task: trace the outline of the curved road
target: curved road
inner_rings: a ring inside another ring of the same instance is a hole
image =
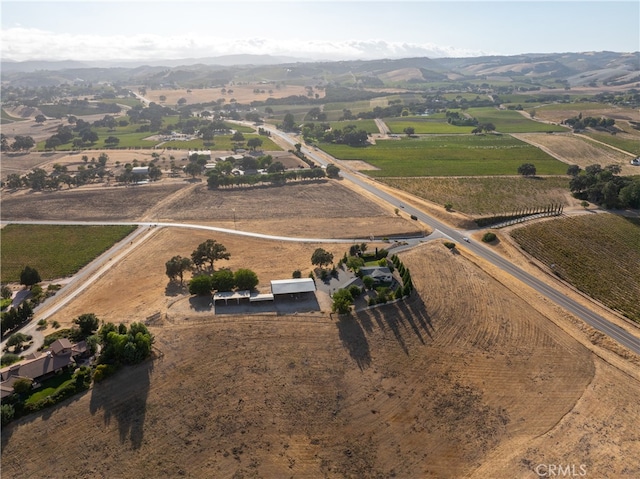
[[[542,295],[565,309],[596,329],[600,331],[637,354],[640,354],[640,338],[634,335],[574,300],[537,278],[516,266],[487,247],[473,241],[468,241],[465,246],[475,254],[529,286]],[[451,227],[429,216],[420,210],[402,203],[403,210],[410,215],[416,216],[419,220],[433,228],[434,232],[438,232],[456,242],[462,242],[467,233]],[[391,205],[397,206],[401,204],[398,199],[369,182],[362,179],[364,176],[356,172],[343,170],[340,175]],[[316,151],[303,147],[301,151],[319,164],[326,165],[328,161],[319,156]],[[276,135],[288,143],[293,145],[299,141],[280,131],[271,129],[272,135]],[[323,151],[323,155],[337,164],[343,164]]]
[[[516,266],[480,243],[467,241],[465,247],[477,255],[535,290],[542,295],[565,309],[635,353],[640,354],[640,338],[613,323],[572,299],[566,296],[551,286]],[[322,243],[361,242],[370,239],[341,239],[295,238],[262,234],[201,225],[177,223],[141,222],[97,222],[14,221],[6,223],[27,224],[68,224],[91,225],[126,224],[146,227],[133,234],[138,236],[155,226],[200,229],[280,241],[313,242]],[[465,241],[465,232],[453,228],[429,216],[420,210],[405,204],[401,205],[405,212],[433,228],[435,237],[446,237],[457,242]],[[365,179],[361,174],[342,170],[340,175],[382,200],[394,206],[400,206],[398,199]],[[98,272],[85,282],[86,286],[82,286],[54,306],[54,311],[47,311],[46,318],[72,299],[110,266],[103,264]],[[299,140],[276,129],[266,128],[274,135],[293,147]],[[326,165],[330,162],[315,152],[303,147],[300,151],[321,165]],[[323,156],[338,164],[342,163],[323,152]],[[104,254],[112,255],[119,252],[113,249]],[[116,248],[123,248],[127,245],[121,244]],[[72,281],[80,281],[83,276]],[[124,250],[121,255],[127,254]]]

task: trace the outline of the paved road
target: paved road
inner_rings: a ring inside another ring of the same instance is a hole
[[[472,240],[466,243],[464,239],[468,233],[451,227],[429,216],[420,210],[403,203],[392,195],[377,187],[374,183],[364,180],[364,175],[345,169],[343,163],[323,152],[322,156],[315,150],[304,147],[300,150],[315,162],[325,166],[330,161],[343,166],[341,176],[381,199],[394,206],[399,207],[408,214],[416,216],[419,220],[433,228],[434,233],[450,239],[455,242],[461,243],[472,252],[531,287],[542,295],[570,312],[594,328],[600,331],[634,352],[640,355],[640,338],[634,335],[599,315],[537,278],[516,266],[487,247]],[[271,130],[273,135],[277,135],[292,145],[299,141],[277,130]]]
[[[569,298],[554,288],[514,265],[485,246],[472,240],[465,241],[467,232],[458,230],[438,221],[416,208],[403,204],[394,196],[381,189],[357,172],[350,172],[346,168],[341,171],[341,176],[390,204],[402,208],[408,215],[413,215],[419,220],[433,228],[434,232],[431,237],[444,237],[462,244],[471,251],[530,287],[600,331],[636,353],[640,355],[640,339],[622,328],[616,325],[577,302]],[[117,223],[109,222],[71,222],[35,221],[33,222],[11,222],[30,224],[84,224],[88,225],[125,224],[139,225],[147,228],[158,226],[189,228],[215,231],[280,241],[331,243],[368,241],[367,237],[360,240],[350,239],[293,238],[240,231],[208,226],[178,223],[128,222]],[[318,164],[326,165],[330,162],[343,164],[322,151],[322,155],[317,151],[304,147],[300,150]],[[300,142],[297,138],[268,127],[272,134],[292,146]],[[85,282],[87,286],[103,272],[99,272]],[[63,304],[57,308],[61,307],[73,298],[73,295]]]

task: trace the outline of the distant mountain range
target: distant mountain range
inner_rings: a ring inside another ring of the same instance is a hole
[[[232,55],[208,58],[150,61],[142,65],[138,62],[82,62],[70,61],[48,62],[1,62],[1,81],[29,86],[54,85],[67,82],[114,82],[122,84],[144,84],[150,87],[172,87],[183,88],[221,85],[231,81],[263,82],[278,81],[301,83],[310,82],[351,86],[355,84],[366,87],[399,86],[411,87],[438,82],[459,82],[485,80],[490,83],[503,82],[517,82],[534,86],[626,85],[630,87],[640,86],[640,53],[604,52],[537,54],[459,58],[419,58],[317,62],[288,57],[261,55]]]
[[[278,56],[244,54],[192,59],[169,59],[144,62],[137,60],[105,61],[76,61],[72,60],[60,61],[26,61],[22,62],[10,61],[1,61],[1,72],[34,72],[40,70],[55,71],[73,69],[96,68],[135,68],[143,66],[162,67],[174,67],[196,65],[196,64],[226,66],[251,65],[269,65],[307,61],[299,58]]]

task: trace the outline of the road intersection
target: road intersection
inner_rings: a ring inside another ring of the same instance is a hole
[[[558,305],[635,353],[640,355],[640,338],[590,309],[557,289],[520,268],[482,244],[469,239],[469,231],[456,229],[437,220],[415,207],[402,203],[396,197],[367,177],[346,167],[343,163],[323,152],[321,154],[313,148],[302,146],[300,151],[313,161],[323,166],[334,163],[342,167],[340,173],[341,177],[394,207],[401,206],[404,212],[432,228],[432,234],[425,238],[415,239],[407,239],[403,248],[410,247],[423,241],[438,238],[446,238],[456,243],[465,242],[464,247],[477,256],[510,275],[513,279],[527,285],[544,297]],[[34,344],[39,338],[35,325],[37,320],[49,317],[73,299],[120,259],[130,252],[133,246],[143,241],[154,232],[155,228],[188,228],[206,230],[278,241],[289,241],[309,243],[341,243],[368,242],[372,238],[353,239],[299,238],[270,235],[197,224],[161,222],[108,222],[94,221],[90,222],[72,221],[65,222],[55,221],[11,221],[5,223],[24,224],[106,225],[135,225],[139,227],[134,234],[125,241],[120,243],[86,267],[59,291],[57,296],[62,299],[47,303],[36,309],[35,319],[24,328],[26,333],[34,333]],[[295,137],[273,128],[265,127],[275,138],[292,147],[301,142]]]

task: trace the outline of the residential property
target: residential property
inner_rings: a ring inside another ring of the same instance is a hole
[[[76,364],[76,358],[86,355],[87,349],[87,344],[83,341],[74,345],[67,338],[62,338],[52,342],[47,351],[39,353],[33,353],[27,356],[25,360],[19,363],[11,365],[0,370],[0,398],[5,398],[13,393],[13,385],[15,381],[21,378],[26,378],[38,382],[45,380],[68,367]]]
[[[388,267],[364,267],[360,269],[363,276],[369,276],[374,279],[375,284],[390,283],[393,279],[392,273]]]

